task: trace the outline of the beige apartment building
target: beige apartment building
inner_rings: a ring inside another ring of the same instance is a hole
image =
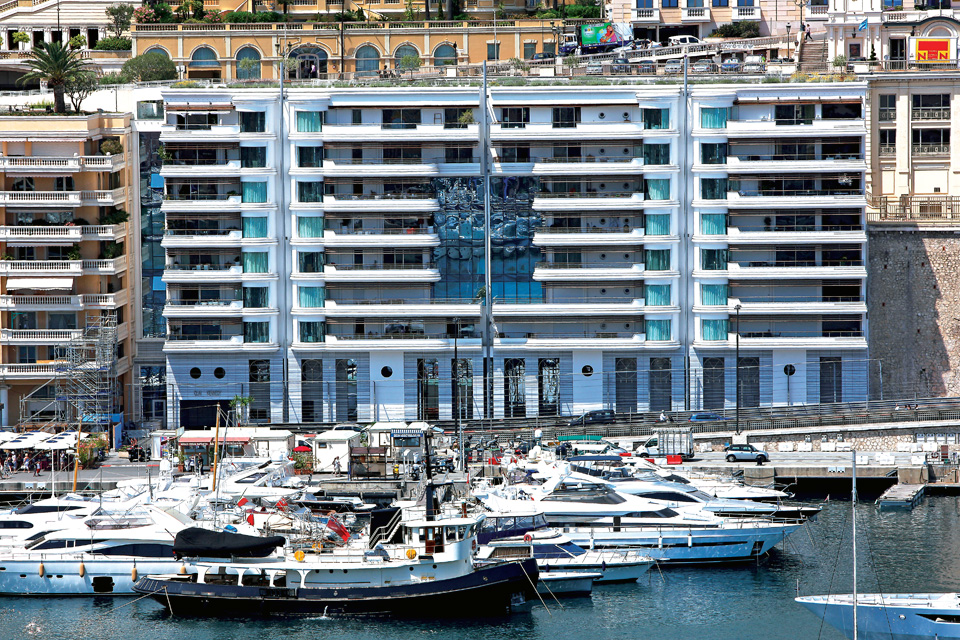
[[[130,326],[132,315],[128,310],[132,266],[128,261],[130,225],[125,212],[134,213],[129,186],[132,168],[128,158],[131,130],[131,115],[100,113],[79,116],[21,113],[0,115],[0,325],[0,425],[42,424],[63,419],[66,409],[57,399],[58,380],[75,368],[84,368],[111,393],[100,399],[98,412],[121,413],[129,383],[132,343]],[[112,325],[115,317],[116,331],[110,336],[117,359],[104,355],[110,366],[93,367],[88,361],[69,363],[70,354],[79,354],[78,344],[91,336],[91,328]],[[59,386],[61,400],[66,386]]]

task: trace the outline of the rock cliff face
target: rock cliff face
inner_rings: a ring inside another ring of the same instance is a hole
[[[960,394],[960,263],[960,229],[920,229],[905,227],[879,228],[875,226],[868,231],[868,277],[867,292],[870,358],[882,360],[882,381],[877,366],[871,366],[871,396],[878,397],[881,384],[885,398],[953,396]]]

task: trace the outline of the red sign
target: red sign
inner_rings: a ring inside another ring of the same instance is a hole
[[[950,59],[950,39],[916,39],[916,59],[918,62],[927,61],[946,61]]]

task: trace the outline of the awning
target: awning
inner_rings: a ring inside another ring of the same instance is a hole
[[[6,285],[8,290],[21,290],[25,289],[40,290],[71,290],[74,282],[72,278],[9,278]]]
[[[193,436],[183,437],[179,439],[179,444],[212,444],[214,439],[213,435],[208,436]],[[247,436],[228,436],[218,438],[218,443],[247,443],[251,439]]]
[[[233,111],[235,107],[230,103],[191,103],[189,104],[168,104],[165,109],[169,112],[206,112],[229,111]],[[214,61],[208,61],[216,63],[209,66],[215,66],[219,67],[220,65]]]
[[[816,104],[820,103],[837,104],[861,104],[861,99],[857,97],[845,96],[780,96],[776,97],[762,96],[741,96],[734,100],[734,104],[781,104],[785,105],[800,104]]]

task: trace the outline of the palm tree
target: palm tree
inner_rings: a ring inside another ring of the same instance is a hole
[[[79,52],[63,46],[57,42],[40,44],[32,50],[25,64],[32,69],[19,79],[18,83],[22,84],[33,81],[46,81],[49,87],[54,90],[55,113],[66,113],[65,97],[65,86],[69,79],[86,70],[87,66],[80,56]]]

